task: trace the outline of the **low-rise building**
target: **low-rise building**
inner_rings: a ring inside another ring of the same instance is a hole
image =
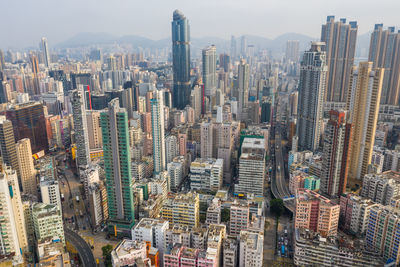
[[[185,194],[174,194],[170,193],[167,198],[164,202],[161,211],[161,217],[167,220],[173,224],[180,224],[189,226],[190,228],[199,227],[199,195],[193,192],[189,192]]]
[[[249,223],[249,213],[250,215],[249,206],[247,202],[248,201],[243,201],[235,200],[235,202],[231,204],[230,213],[230,235],[239,235],[242,230],[247,230]]]
[[[380,266],[384,265],[378,254],[363,252],[363,244],[354,244],[342,238],[332,237],[333,236],[326,238],[312,231],[304,229],[295,229],[294,252],[294,264],[297,266],[318,266],[329,267],[333,266],[348,267]]]
[[[246,231],[240,231],[240,247],[239,266],[243,266],[262,267],[263,265],[263,252],[264,236],[260,233],[254,233]]]
[[[210,158],[206,159],[200,158],[196,158],[196,160],[191,163],[190,168],[190,185],[191,189],[209,192],[216,192],[221,188],[223,180],[223,159],[214,159]]]
[[[51,238],[55,241],[60,240],[65,246],[65,238],[64,233],[63,222],[61,212],[57,206],[52,204],[38,203],[34,203],[32,206],[32,217],[35,233],[36,239],[39,243],[43,239]]]
[[[149,263],[150,259],[147,256],[147,251],[146,242],[140,242],[133,240],[124,239],[115,247],[111,253],[112,265],[114,267],[135,266],[135,264],[138,260],[142,260],[145,263]],[[150,267],[150,264],[146,265]]]
[[[340,206],[332,201],[315,192],[311,191],[307,189],[298,189],[296,195],[295,229],[296,228],[308,229],[319,233],[323,236],[334,236],[337,234],[340,210]]]

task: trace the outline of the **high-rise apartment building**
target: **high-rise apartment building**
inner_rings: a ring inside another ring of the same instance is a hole
[[[310,50],[306,51],[303,56],[300,69],[300,76],[298,102],[297,123],[298,147],[299,151],[307,150],[316,151],[319,146],[322,125],[323,117],[323,107],[326,84],[327,67],[326,62],[326,53],[324,49],[325,44],[320,42],[313,42]]]
[[[18,164],[15,141],[13,130],[13,126],[11,122],[12,121],[7,120],[5,116],[0,116],[0,146],[1,156],[4,163],[8,166],[17,171],[19,171]]]
[[[132,181],[131,160],[129,142],[128,118],[126,110],[119,107],[119,100],[116,98],[110,101],[107,111],[102,112],[100,118],[102,131],[104,158],[104,163],[108,201],[109,225],[108,223],[109,232],[117,236],[130,236],[130,231],[134,223],[134,208],[132,186]]]
[[[27,102],[29,103],[16,104],[7,109],[6,114],[7,120],[10,120],[12,123],[14,134],[15,140],[16,142],[24,138],[29,138],[31,142],[32,149],[32,153],[36,153],[43,150],[46,152],[49,149],[47,136],[45,114],[44,108],[42,104],[37,102]]]
[[[153,148],[154,171],[157,175],[166,169],[166,165],[165,144],[165,135],[164,133],[165,129],[164,124],[165,126],[164,113],[164,107],[162,91],[154,91],[153,94],[153,99],[151,99],[151,120],[152,126]]]
[[[89,149],[98,149],[102,148],[102,139],[100,121],[100,113],[99,111],[91,110],[87,110],[87,125],[89,141]]]
[[[249,66],[244,59],[242,59],[239,64],[238,69],[238,107],[239,119],[242,119],[243,115],[242,116],[245,107],[246,109],[248,105],[248,101],[249,75]]]
[[[203,82],[205,90],[205,95],[207,96],[211,96],[215,95],[215,92],[217,85],[216,60],[217,60],[216,53],[216,48],[214,45],[210,45],[212,46],[207,47],[202,50],[202,72]]]
[[[298,189],[296,196],[295,228],[308,229],[319,233],[323,236],[336,236],[338,230],[338,226],[340,209],[339,205],[315,192],[311,191],[307,189]]]
[[[175,10],[173,14],[172,29],[172,46],[173,68],[173,106],[179,109],[183,109],[189,104],[190,90],[190,34],[189,23],[187,19],[181,11]]]
[[[346,190],[347,178],[349,159],[349,144],[351,132],[351,125],[346,123],[346,112],[342,111],[331,110],[329,113],[330,117],[328,122],[325,128],[324,135],[323,156],[321,182],[320,188],[322,192],[332,197],[342,195]]]
[[[347,96],[348,86],[350,78],[350,71],[353,65],[354,61],[358,26],[356,21],[352,21],[346,24],[346,19],[343,18],[335,22],[335,16],[328,16],[327,19],[326,24],[322,25],[321,36],[321,42],[325,42],[326,46],[326,59],[328,70],[326,81],[327,82],[325,96],[326,94],[326,101],[341,102],[345,102]]]
[[[214,127],[213,123],[207,122],[202,122],[200,128],[200,136],[201,140],[200,149],[200,153],[202,158],[212,158],[213,156],[213,125]]]
[[[43,57],[44,63],[44,65],[48,68],[51,62],[50,59],[50,57],[48,45],[47,38],[43,37],[41,40],[41,49]]]
[[[178,138],[174,135],[170,135],[165,138],[166,162],[167,164],[173,161],[173,160],[177,155],[178,157],[179,149],[179,145],[177,139]]]
[[[294,62],[298,62],[299,58],[299,41],[297,40],[288,40],[286,44],[286,52],[285,57],[286,55],[286,60],[289,60]]]
[[[35,196],[39,195],[38,194],[36,176],[36,171],[33,162],[31,145],[30,141],[27,137],[18,141],[16,145],[17,156],[18,162],[19,172],[21,179],[21,184],[24,194],[29,194]]]
[[[71,102],[72,106],[73,116],[75,135],[75,141],[77,148],[77,165],[82,168],[84,168],[90,164],[90,156],[89,143],[88,128],[86,112],[84,91],[82,85],[79,85],[77,89],[71,92]]]
[[[388,27],[385,31],[383,28],[383,24],[376,24],[371,36],[368,61],[373,62],[373,68],[383,68],[385,69],[382,87],[381,100],[382,104],[398,105],[400,96],[400,31],[396,32],[394,27]]]
[[[376,126],[378,117],[380,101],[382,86],[384,70],[379,68],[373,68],[373,62],[361,62],[358,68],[353,67],[349,86],[349,92],[347,98],[346,109],[349,113],[349,122],[353,125],[350,151],[349,178],[354,179],[362,179],[368,170],[368,165],[371,163],[372,153],[375,137]]]

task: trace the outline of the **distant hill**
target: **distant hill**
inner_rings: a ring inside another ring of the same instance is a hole
[[[130,44],[135,47],[161,48],[170,46],[171,42],[170,38],[167,38],[159,40],[154,40],[144,37],[133,35],[128,35],[119,37],[106,33],[80,33],[56,45],[55,48],[64,48],[97,45],[117,43],[122,44]],[[274,51],[284,48],[287,40],[300,40],[300,47],[314,39],[314,38],[300,34],[292,33],[286,33],[273,40],[260,36],[246,35],[247,44],[256,46],[257,48],[270,49]],[[191,48],[194,50],[200,50],[205,47],[212,44],[216,45],[218,50],[223,51],[230,51],[230,40],[223,39],[218,37],[199,37],[201,38],[191,37]],[[237,44],[240,48],[240,38],[237,38]]]
[[[97,33],[83,32],[77,34],[70,38],[60,43],[55,46],[57,48],[68,48],[84,46],[88,46],[96,44],[106,44],[114,42],[117,38],[117,37],[107,33]]]
[[[166,38],[159,40],[153,40],[148,38],[135,35],[127,35],[119,37],[106,33],[94,33],[82,32],[56,45],[55,48],[66,48],[81,47],[97,45],[104,45],[116,43],[119,44],[129,44],[133,47],[152,48],[163,48],[171,46],[171,38]],[[249,45],[253,45],[258,49],[267,49],[277,53],[285,52],[286,44],[287,40],[298,40],[300,45],[299,48],[301,52],[308,49],[311,41],[316,41],[320,39],[297,33],[286,33],[279,36],[274,39],[270,39],[265,37],[252,35],[246,35],[247,43]],[[230,52],[230,41],[219,37],[199,37],[201,38],[191,37],[191,52],[193,56],[199,56],[201,53],[201,49],[212,44],[216,45],[218,52]],[[358,36],[357,43],[356,57],[360,58],[364,58],[368,57],[368,53],[370,37],[370,32]],[[240,37],[237,37],[237,49],[240,49]]]

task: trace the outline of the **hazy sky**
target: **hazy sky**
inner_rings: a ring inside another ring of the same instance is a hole
[[[374,23],[383,23],[387,26],[391,25],[400,26],[400,0],[248,0],[244,1],[234,0],[1,0],[0,31],[0,47],[7,48],[13,46],[18,47],[37,46],[41,37],[46,35],[50,46],[65,40],[80,32],[106,32],[117,36],[134,34],[154,39],[167,38],[171,33],[170,25],[173,10],[180,9],[190,21],[191,29],[191,35],[196,37],[209,36],[216,36],[228,39],[231,34],[237,35],[250,34],[273,38],[283,33],[292,32],[302,33],[315,37],[319,37],[321,24],[324,23],[327,15],[332,15],[358,21],[360,34],[372,30]]]

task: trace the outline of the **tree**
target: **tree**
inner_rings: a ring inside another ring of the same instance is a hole
[[[106,267],[112,267],[111,253],[113,249],[113,246],[111,245],[107,245],[102,247],[102,254],[104,263]]]
[[[228,222],[230,219],[230,210],[228,208],[224,208],[223,210],[222,208],[221,215],[221,222]]]
[[[281,216],[281,215],[284,211],[284,207],[283,200],[281,199],[274,199],[270,201],[270,208],[271,212],[275,214],[277,217]]]

